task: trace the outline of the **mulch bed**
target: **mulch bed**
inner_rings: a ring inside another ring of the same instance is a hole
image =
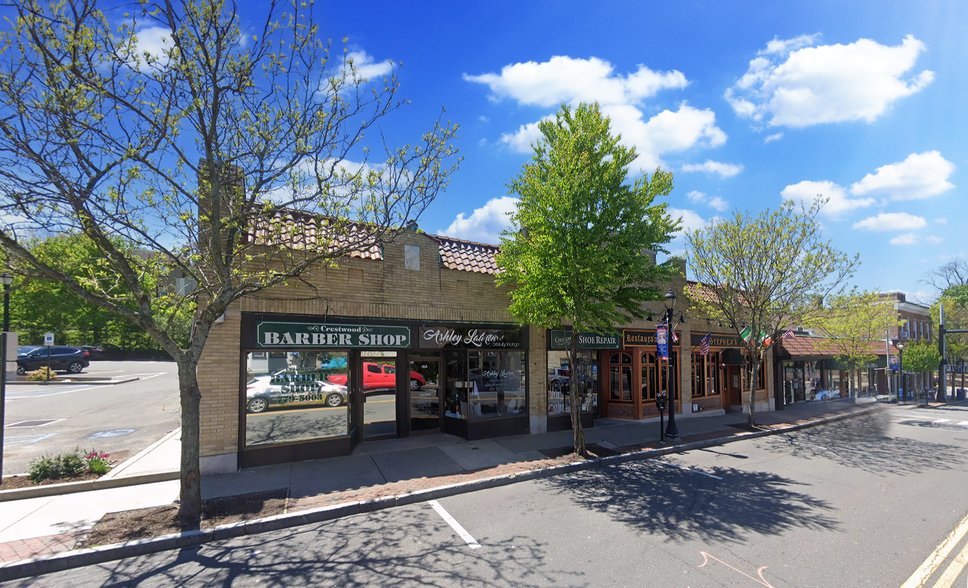
[[[67,478],[53,478],[44,480],[40,482],[33,482],[27,475],[16,475],[3,478],[0,484],[0,490],[9,490],[68,483],[95,480],[101,477],[101,475],[88,472],[78,476]]]
[[[188,530],[181,525],[178,519],[178,505],[140,509],[107,514],[98,521],[83,540],[78,543],[77,548],[82,548],[119,543],[182,532]],[[288,499],[288,488],[208,500],[203,502],[202,527],[207,528],[233,523],[257,519],[285,513]]]

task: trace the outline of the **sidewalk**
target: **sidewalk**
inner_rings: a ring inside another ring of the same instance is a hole
[[[255,468],[229,474],[202,477],[202,494],[205,499],[287,488],[294,513],[288,526],[296,525],[301,511],[354,502],[359,513],[361,501],[403,503],[406,496],[428,490],[450,495],[493,485],[512,483],[515,477],[529,479],[581,467],[563,468],[552,458],[571,453],[572,431],[471,441],[440,434],[361,444],[350,456]],[[130,481],[131,485],[68,494],[0,501],[0,569],[31,558],[41,558],[70,551],[105,513],[167,505],[177,500],[180,435],[178,429],[106,475],[113,485]],[[873,406],[845,400],[792,406],[780,411],[757,413],[757,423],[775,430],[751,433],[735,426],[746,424],[747,415],[733,414],[676,419],[682,441],[674,445],[659,445],[659,421],[596,420],[595,427],[585,430],[586,443],[622,454],[639,451],[642,457],[790,430],[788,426],[808,426],[869,409]],[[174,478],[166,481],[142,483],[160,477]],[[274,520],[274,528],[285,526]],[[628,459],[632,456],[598,460]]]

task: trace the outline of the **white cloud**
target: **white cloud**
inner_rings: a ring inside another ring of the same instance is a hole
[[[374,62],[372,57],[364,51],[361,50],[357,51],[352,51],[346,54],[343,61],[343,70],[348,72],[350,63],[355,68],[357,77],[361,79],[370,80],[388,75],[392,72],[393,66],[392,61],[386,60],[378,62]]]
[[[780,40],[776,37],[771,41],[767,43],[766,49],[757,52],[757,55],[780,54],[785,54],[814,44],[821,35],[819,33],[812,35],[802,35],[793,39],[785,40]]]
[[[698,191],[694,191],[687,192],[686,197],[692,202],[697,203],[701,203],[705,201],[707,197],[705,193]]]
[[[697,191],[691,191],[686,194],[687,199],[692,202],[705,204],[714,209],[721,212],[727,210],[729,207],[728,203],[720,197],[709,198],[705,193]]]
[[[522,106],[555,107],[564,102],[570,104],[598,102],[604,114],[610,118],[612,131],[621,135],[623,144],[637,148],[639,157],[633,165],[634,171],[652,171],[658,166],[668,167],[661,159],[665,154],[682,152],[694,148],[711,148],[725,144],[727,136],[716,124],[714,111],[707,109],[696,109],[682,102],[676,111],[664,110],[648,118],[641,107],[642,101],[661,90],[685,87],[689,83],[681,72],[655,72],[641,64],[636,72],[618,75],[609,62],[597,58],[577,59],[565,56],[557,56],[544,63],[529,62],[507,65],[498,73],[488,73],[475,76],[464,74],[464,80],[487,85],[491,91],[490,98],[496,102],[509,97]],[[536,122],[520,125],[516,131],[502,134],[500,141],[519,153],[531,152],[531,144],[540,137]]]
[[[774,40],[752,61],[746,74],[725,92],[725,96],[738,115],[760,121],[765,120],[771,126],[805,127],[816,124],[860,120],[871,122],[881,115],[897,100],[920,91],[933,80],[933,72],[924,70],[906,79],[901,77],[914,68],[916,60],[926,46],[909,34],[899,46],[885,46],[866,38],[846,45],[837,44],[812,47],[804,46],[814,42],[816,36],[805,36],[785,41]]]
[[[915,244],[919,242],[919,237],[913,233],[904,233],[893,238],[889,240],[889,243],[893,245],[911,245]]]
[[[821,214],[830,218],[838,218],[845,213],[856,209],[868,207],[876,203],[873,198],[853,199],[848,197],[845,189],[836,183],[828,181],[803,181],[797,184],[789,185],[781,191],[782,200],[790,200],[807,207],[812,205],[817,195],[821,195],[829,200],[821,210]]]
[[[926,220],[922,217],[917,216],[901,212],[903,213],[883,213],[854,223],[852,228],[876,231],[908,231],[924,228],[927,224]],[[902,234],[898,239],[906,237]]]
[[[709,201],[708,205],[718,211],[723,212],[729,208],[729,204],[724,200],[720,197],[715,197]]]
[[[487,116],[482,115],[477,118],[482,122],[486,122],[484,123],[490,122]]]
[[[849,190],[855,195],[882,194],[893,200],[911,200],[931,197],[956,187],[946,179],[954,172],[954,164],[944,159],[938,151],[931,151],[919,154],[911,154],[902,162],[887,165],[877,168],[875,175],[869,173],[861,180],[853,184]]]
[[[694,231],[705,228],[711,224],[712,220],[708,221],[704,220],[699,214],[692,210],[669,207],[667,210],[672,219],[681,219],[681,224],[680,235],[686,231]]]
[[[768,136],[764,138],[764,144],[767,144],[771,142],[776,141],[780,139],[784,136],[784,133],[780,132],[780,133],[773,134]]]
[[[935,221],[934,222],[938,224],[947,224],[948,220],[947,218],[937,218],[933,220]]]
[[[500,74],[490,73],[475,76],[464,74],[463,80],[487,85],[491,91],[491,100],[498,101],[505,98],[512,98],[521,104],[548,107],[558,106],[561,102],[572,103],[597,101],[603,105],[636,103],[666,88],[683,88],[689,83],[683,74],[677,71],[665,72],[655,72],[641,64],[636,72],[623,76],[615,74],[614,68],[609,62],[597,58],[577,59],[566,56],[554,56],[548,62],[538,63],[532,61],[507,65],[503,67]]]
[[[944,238],[936,235],[930,235],[925,238],[926,241],[933,244],[938,244],[944,242]]]
[[[714,173],[719,174],[722,178],[726,178],[734,176],[740,173],[745,168],[740,164],[729,164],[708,160],[702,164],[686,164],[681,167],[682,171],[687,172],[693,172],[702,171],[708,173]]]
[[[445,229],[439,230],[438,233],[456,238],[479,242],[495,244],[499,244],[501,233],[512,226],[508,213],[515,212],[519,199],[507,196],[489,200],[483,207],[476,209],[470,216],[465,218],[464,213],[458,214],[455,220]]]

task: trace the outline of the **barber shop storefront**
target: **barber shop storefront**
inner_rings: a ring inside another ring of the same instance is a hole
[[[443,432],[470,439],[526,433],[529,429],[527,383],[527,330],[513,325],[481,324],[440,324],[302,317],[246,313],[242,315],[241,340],[244,380],[240,397],[240,451],[242,468],[348,454],[361,442]]]

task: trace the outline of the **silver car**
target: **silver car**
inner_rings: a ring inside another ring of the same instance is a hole
[[[246,404],[247,413],[263,413],[272,405],[291,405],[322,404],[329,407],[339,407],[347,402],[347,387],[324,380],[321,375],[300,373],[288,369],[266,375],[256,376],[247,381]]]

